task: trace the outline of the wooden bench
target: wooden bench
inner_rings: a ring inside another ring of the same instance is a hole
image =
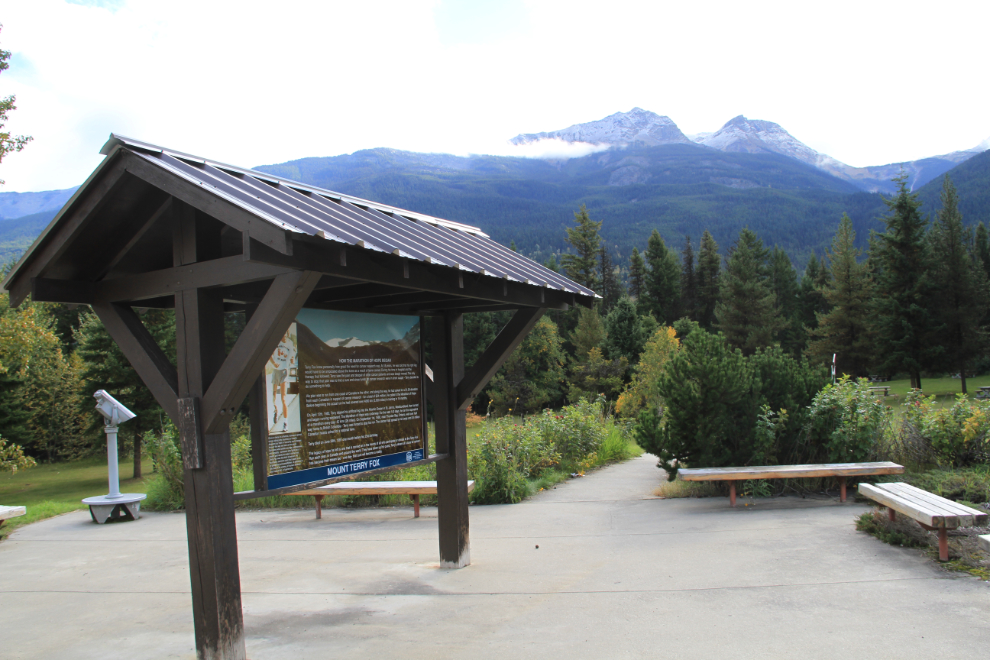
[[[736,481],[771,479],[838,477],[840,485],[840,501],[846,502],[846,478],[873,475],[903,474],[904,470],[903,466],[890,462],[875,462],[871,463],[851,463],[740,467],[682,469],[678,470],[679,477],[686,481],[726,481],[729,485],[730,505],[734,507],[736,500]]]
[[[0,526],[7,519],[25,515],[27,509],[23,506],[4,506],[0,505]]]
[[[322,499],[329,495],[388,495],[401,494],[410,496],[414,505],[414,517],[418,518],[420,514],[420,495],[437,493],[437,481],[384,481],[380,482],[340,482],[315,488],[288,493],[290,495],[312,495],[315,501],[316,519],[322,519]],[[475,481],[468,481],[468,492],[473,491]]]
[[[889,386],[874,386],[868,388],[870,392],[876,392],[878,393],[882,391],[884,396],[885,397],[889,396]]]
[[[990,553],[990,535],[982,535],[978,537],[978,542],[981,549],[986,552]]]
[[[947,530],[965,526],[981,526],[987,524],[988,514],[965,506],[905,483],[888,483],[873,485],[863,483],[859,485],[859,493],[887,508],[890,520],[896,520],[896,511],[916,521],[925,529],[938,532],[939,556],[940,561],[948,561]]]

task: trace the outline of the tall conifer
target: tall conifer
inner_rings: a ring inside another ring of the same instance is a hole
[[[613,265],[606,246],[602,245],[599,252],[599,259],[600,279],[602,283],[602,313],[607,315],[611,310],[619,299],[623,294],[622,285],[615,274]]]
[[[697,286],[694,261],[694,253],[691,245],[690,236],[685,236],[685,246],[682,251],[681,290],[681,300],[680,311],[682,316],[687,316],[693,320],[697,319]]]
[[[799,287],[797,279],[797,274],[789,258],[783,249],[776,245],[770,256],[769,272],[771,287],[776,296],[776,305],[783,324],[779,337],[781,345],[784,349],[795,356],[799,356],[804,349],[805,339],[805,334],[801,325],[799,315]]]
[[[878,335],[877,347],[884,370],[890,372],[906,371],[910,374],[912,387],[921,388],[921,372],[942,349],[934,340],[939,327],[933,308],[933,291],[930,273],[930,258],[925,239],[927,220],[920,211],[921,202],[908,190],[906,173],[893,179],[899,189],[894,197],[883,199],[890,212],[883,219],[887,231],[875,235],[872,246],[875,251],[873,266],[876,272],[877,294],[875,298],[876,324]]]
[[[600,293],[601,282],[598,273],[598,263],[601,240],[599,234],[602,225],[602,221],[596,222],[591,220],[586,207],[582,204],[580,210],[574,214],[576,227],[567,228],[567,242],[575,249],[576,254],[562,254],[560,262],[567,276],[572,280],[588,288]]]
[[[776,296],[771,289],[767,265],[768,253],[761,240],[747,227],[740,232],[739,238],[730,251],[727,267],[721,283],[720,300],[715,309],[717,324],[731,345],[741,349],[745,355],[752,355],[757,349],[775,343],[778,333],[784,326],[776,301]]]
[[[715,310],[719,297],[721,266],[721,258],[718,251],[718,246],[711,234],[706,229],[702,236],[698,258],[698,264],[696,272],[697,322],[706,330],[711,330],[715,322]]]
[[[851,219],[844,213],[837,232],[833,239],[831,251],[828,255],[832,277],[828,285],[820,290],[832,309],[827,313],[818,313],[818,327],[811,330],[808,353],[812,361],[830,363],[832,355],[836,355],[837,372],[857,376],[865,376],[872,361],[873,349],[871,306],[873,287],[867,264],[857,262],[862,251],[854,247],[855,235]]]
[[[677,311],[680,294],[680,267],[674,253],[669,250],[658,231],[654,229],[649,238],[646,254],[647,271],[644,294],[639,301],[640,313],[651,314],[659,323],[668,325],[678,318]]]
[[[629,282],[629,294],[632,298],[637,299],[641,296],[645,288],[646,268],[645,263],[637,247],[633,247],[630,259]]]
[[[968,248],[972,241],[971,233],[963,227],[961,214],[958,209],[958,194],[948,175],[945,175],[941,197],[942,207],[937,211],[935,224],[930,232],[930,241],[933,255],[932,268],[933,283],[937,292],[939,318],[945,326],[945,331],[939,334],[947,363],[960,372],[962,393],[967,393],[966,370],[968,362],[986,346],[986,334],[979,324],[987,314],[988,302],[986,273],[971,256]]]

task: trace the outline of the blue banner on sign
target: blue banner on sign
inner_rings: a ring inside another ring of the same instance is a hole
[[[424,452],[420,449],[398,453],[321,467],[305,469],[281,474],[268,477],[268,489],[271,490],[321,481],[336,477],[348,476],[371,470],[388,467],[392,467],[424,459]]]

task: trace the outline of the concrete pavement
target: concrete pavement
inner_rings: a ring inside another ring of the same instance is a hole
[[[471,507],[471,566],[457,571],[438,568],[436,510],[424,507],[421,519],[412,519],[411,509],[327,510],[318,522],[310,510],[240,512],[237,521],[248,656],[254,660],[320,658],[581,658],[708,657],[832,659],[844,655],[879,658],[979,658],[990,654],[990,584],[942,570],[913,550],[891,547],[855,530],[854,521],[866,506],[829,499],[779,498],[730,510],[726,498],[661,500],[651,496],[662,475],[648,456],[565,483],[518,505]],[[80,511],[22,528],[0,545],[0,658],[194,658],[184,516],[147,513],[141,521],[98,526]]]

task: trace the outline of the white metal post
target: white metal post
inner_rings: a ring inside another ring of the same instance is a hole
[[[112,426],[107,425],[105,428],[107,438],[109,494],[105,496],[109,499],[116,499],[122,497],[119,488],[119,473],[117,439],[117,435],[118,429],[116,425]]]

